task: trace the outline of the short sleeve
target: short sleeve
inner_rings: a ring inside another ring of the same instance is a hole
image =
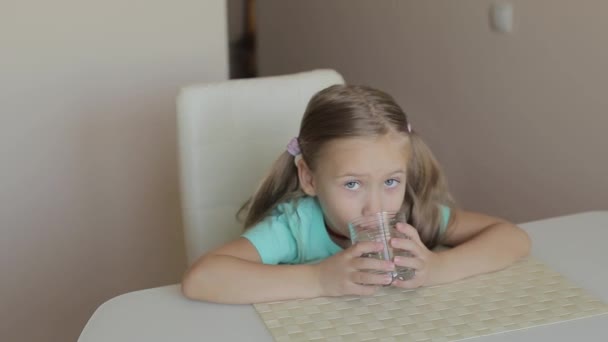
[[[440,206],[441,220],[439,234],[440,237],[444,235],[447,229],[447,225],[448,225],[451,213],[451,209],[447,206],[442,205]]]
[[[246,231],[242,236],[250,241],[257,250],[264,264],[274,264],[291,263],[296,259],[297,251],[297,247],[295,239],[284,214],[277,216],[269,216],[263,221]]]

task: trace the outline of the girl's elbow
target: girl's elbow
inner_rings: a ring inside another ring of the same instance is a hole
[[[182,279],[181,286],[181,291],[184,296],[189,299],[194,300],[201,300],[199,299],[199,295],[197,292],[197,287],[191,270],[188,270]]]
[[[518,228],[518,230],[521,236],[520,241],[521,239],[520,246],[520,255],[518,255],[522,258],[529,256],[531,251],[532,246],[532,242],[527,232],[520,228]]]
[[[201,280],[201,275],[204,271],[202,262],[199,262],[186,271],[182,279],[181,286],[181,291],[184,296],[189,299],[194,300],[206,300],[204,293],[205,293],[204,284]]]

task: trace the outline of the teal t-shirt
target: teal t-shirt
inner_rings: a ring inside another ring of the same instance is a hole
[[[315,197],[304,197],[295,202],[288,202],[278,205],[271,215],[258,224],[246,231],[242,236],[249,240],[257,250],[264,264],[301,264],[314,263],[327,258],[343,250],[343,249],[332,241],[326,229],[322,210]],[[445,231],[450,215],[450,207],[441,206],[442,222],[440,229],[440,235]]]

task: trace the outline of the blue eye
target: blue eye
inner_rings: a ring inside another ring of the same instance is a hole
[[[345,183],[344,187],[349,190],[357,190],[360,186],[360,184],[356,181],[352,181]]]
[[[393,188],[399,185],[400,182],[398,180],[394,179],[389,179],[385,181],[385,185],[390,188]]]

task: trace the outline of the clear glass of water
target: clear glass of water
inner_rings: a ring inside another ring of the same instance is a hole
[[[407,223],[407,215],[403,212],[377,212],[379,213],[360,217],[349,223],[349,230],[352,244],[356,244],[357,242],[372,241],[382,243],[384,247],[381,251],[362,255],[365,257],[369,257],[381,260],[393,261],[395,256],[411,257],[412,256],[409,252],[391,247],[390,242],[390,238],[409,238],[405,235],[396,229],[397,223]],[[380,274],[390,274],[393,279],[406,280],[413,278],[415,274],[415,270],[410,268],[397,266],[395,270],[390,272],[374,270],[369,270],[369,272]]]

